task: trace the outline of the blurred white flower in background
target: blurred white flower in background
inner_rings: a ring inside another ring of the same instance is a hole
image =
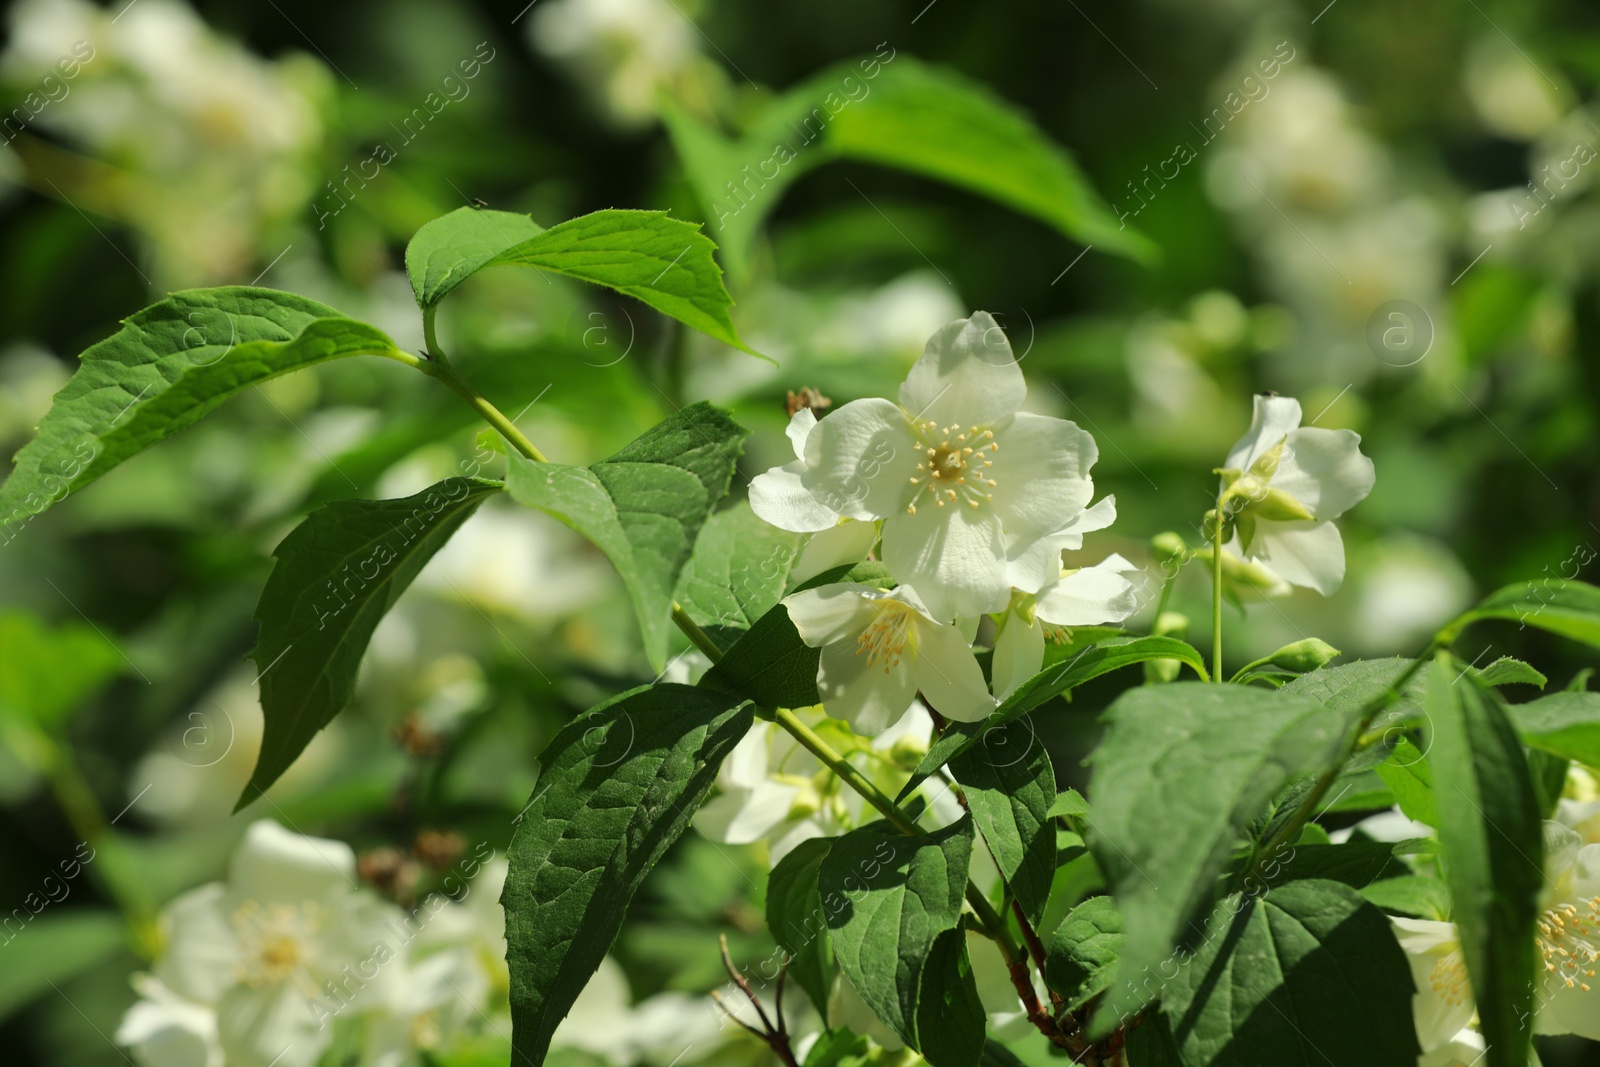
[[[22,146],[29,182],[46,195],[56,195],[50,183],[83,209],[122,220],[146,236],[156,290],[248,280],[258,260],[276,253],[257,242],[285,240],[281,228],[306,207],[317,183],[311,167],[325,135],[322,114],[330,99],[331,81],[320,63],[302,54],[266,61],[211,31],[190,6],[177,0],[141,0],[115,14],[80,0],[24,0],[11,11],[11,40],[0,60],[0,78],[16,86],[59,85],[29,122],[71,144],[69,153],[39,141],[13,141],[6,153]],[[56,64],[82,41],[77,72],[65,80]]]
[[[728,1035],[737,1032],[733,1026],[722,1029],[718,1012],[708,998],[677,992],[660,992],[634,1005],[627,976],[613,958],[606,956],[550,1039],[552,1048],[571,1048],[588,1052],[617,1067],[631,1067],[636,1064],[667,1067],[693,1048],[696,1053],[693,1063],[726,1042]]]
[[[1468,49],[1462,69],[1462,82],[1468,98],[1486,128],[1503,138],[1526,141],[1533,139],[1546,131],[1570,106],[1569,93],[1551,82],[1546,74],[1508,40],[1495,33],[1487,33]]]
[[[161,913],[165,946],[149,974],[137,975],[133,983],[141,998],[125,1015],[116,1037],[143,1067],[310,1067],[336,1042],[360,1049],[364,1067],[399,1067],[416,1062],[414,1052],[441,1048],[500,1017],[509,1028],[503,908],[498,904],[507,866],[485,842],[443,877],[444,892],[430,894],[408,913],[357,885],[355,855],[343,842],[300,836],[266,820],[252,824],[232,857],[227,882],[208,884],[177,897]]]
[[[311,1067],[334,1038],[329,1021],[348,1010],[350,1017],[398,1012],[404,1008],[408,963],[389,944],[401,910],[356,887],[356,859],[347,844],[295,835],[267,820],[253,824],[233,856],[227,882],[209,884],[179,896],[161,914],[166,946],[152,969],[160,988],[145,986],[154,996],[131,1009],[119,1034],[147,1064],[171,1067],[154,1055],[162,1040],[174,1041],[180,1017],[189,1017],[184,1048],[200,1049],[198,1015],[178,1001],[215,1012],[217,1038],[230,1067]],[[167,1021],[165,1027],[148,1025],[155,1015]]]
[[[1453,352],[1454,340],[1445,297],[1449,235],[1441,212],[1428,197],[1406,195],[1385,145],[1364,128],[1338,81],[1313,66],[1304,48],[1271,84],[1270,94],[1248,103],[1201,153],[1209,153],[1205,186],[1213,201],[1231,213],[1258,260],[1258,274],[1264,287],[1294,312],[1300,332],[1276,369],[1279,383],[1295,389],[1365,380],[1383,365],[1363,341],[1369,317],[1388,300],[1407,300],[1425,309],[1431,320],[1432,352]],[[1434,357],[1426,367],[1430,375],[1448,362]]]
[[[689,83],[706,69],[701,62],[699,33],[689,17],[667,0],[548,0],[531,12],[529,33],[536,51],[564,65],[595,99],[601,111],[620,127],[638,127],[650,122],[657,113],[657,92],[664,88],[693,91]]]
[[[418,576],[415,585],[445,599],[464,600],[490,611],[533,621],[553,621],[595,602],[613,583],[605,563],[577,533],[541,514],[513,505],[490,500],[464,524]]]
[[[6,348],[0,355],[0,442],[19,439],[31,433],[50,406],[53,396],[66,382],[70,372],[67,366],[44,349],[31,345],[19,344]]]
[[[1447,546],[1431,539],[1400,535],[1383,539],[1361,551],[1354,581],[1355,602],[1352,623],[1342,648],[1380,654],[1414,646],[1471,604],[1475,584]]]

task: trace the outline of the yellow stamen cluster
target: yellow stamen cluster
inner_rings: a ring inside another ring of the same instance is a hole
[[[856,653],[867,657],[869,669],[881,664],[886,674],[899,665],[908,642],[911,623],[910,614],[913,609],[901,604],[889,602],[880,606],[873,621],[858,637]]]
[[[998,483],[988,476],[987,470],[992,464],[989,454],[999,452],[999,446],[992,431],[953,424],[942,428],[931,419],[916,425],[924,454],[909,482],[918,487],[908,504],[908,513],[915,514],[918,502],[926,492],[931,492],[936,505],[940,507],[963,500],[972,508],[979,508],[982,501],[992,500],[992,490]]]
[[[1545,909],[1538,919],[1536,941],[1547,973],[1556,975],[1569,988],[1577,987],[1588,993],[1591,987],[1584,979],[1596,977],[1595,963],[1600,960],[1600,949],[1595,946],[1596,935],[1600,933],[1600,897],[1592,897],[1585,901],[1564,903]]]
[[[286,904],[263,905],[254,899],[243,903],[232,915],[230,921],[239,939],[241,956],[238,966],[238,979],[245,984],[255,986],[283,981],[291,977],[307,962],[313,940],[319,924],[314,903],[308,901],[302,907]]]
[[[1461,1006],[1471,995],[1470,982],[1462,954],[1458,949],[1440,958],[1435,964],[1430,973],[1430,984],[1435,993],[1452,1006]]]

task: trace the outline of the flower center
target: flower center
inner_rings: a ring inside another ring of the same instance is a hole
[[[264,906],[252,899],[241,905],[230,919],[240,941],[239,981],[252,986],[282,982],[304,968],[311,955],[311,945],[318,927],[315,905],[308,901],[302,906],[279,904]]]
[[[1471,994],[1470,982],[1462,955],[1458,948],[1439,959],[1430,972],[1430,984],[1435,993],[1452,1006],[1461,1006]]]
[[[859,636],[856,651],[858,655],[866,655],[869,669],[881,664],[886,674],[899,665],[909,640],[911,608],[890,602],[878,607],[875,619]]]
[[[992,462],[988,454],[998,452],[999,448],[992,431],[958,425],[942,427],[931,420],[916,425],[924,454],[909,482],[917,487],[906,509],[914,515],[924,494],[930,492],[937,507],[963,501],[973,508],[980,507],[981,502],[992,499],[992,490],[998,483],[987,475]]]
[[[1596,977],[1595,965],[1600,958],[1594,939],[1600,932],[1600,897],[1592,897],[1585,901],[1564,903],[1545,909],[1538,919],[1536,940],[1547,974],[1553,974],[1569,988],[1578,987],[1584,992],[1590,992],[1590,985],[1583,979]]]

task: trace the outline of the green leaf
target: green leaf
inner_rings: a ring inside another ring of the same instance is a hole
[[[1352,713],[1378,698],[1396,682],[1412,662],[1407,659],[1395,657],[1371,660],[1361,660],[1335,667],[1326,667],[1304,675],[1278,689],[1280,696],[1314,700],[1341,714]],[[1387,725],[1421,715],[1422,683],[1414,678],[1395,704],[1391,705],[1380,718],[1380,724]]]
[[[0,488],[0,530],[8,541],[27,520],[140,452],[190,426],[230,397],[278,376],[337,358],[363,354],[399,354],[392,340],[376,328],[347,318],[322,304],[278,290],[235,286],[181,291],[129,317],[117,333],[84,351],[77,372],[55,397],[34,438],[15,457],[15,469]]]
[[[1423,752],[1407,738],[1400,738],[1388,760],[1375,768],[1376,772],[1394,795],[1396,803],[1408,818],[1434,826],[1438,825],[1437,801],[1434,792],[1432,774]]]
[[[42,894],[50,890],[46,885],[20,899],[0,929],[0,958],[6,962],[0,969],[0,1020],[6,1019],[34,999],[45,994],[56,995],[51,984],[65,982],[97,966],[123,946],[127,926],[115,912],[100,910],[76,909],[59,913],[41,910],[49,905]],[[38,895],[41,911],[37,916],[30,915],[31,900]],[[18,914],[29,917],[26,925],[19,925]],[[50,880],[60,882],[53,874]]]
[[[1580,691],[1555,693],[1524,704],[1510,705],[1506,710],[1518,733],[1527,744],[1548,753],[1593,766],[1600,766],[1600,693]]]
[[[824,1030],[808,1052],[802,1067],[866,1067],[873,1062],[868,1039],[847,1029]]]
[[[470,207],[463,207],[431,221],[417,230],[405,250],[406,269],[419,309],[428,310],[479,270],[494,263],[510,249],[541,234],[545,231],[526,214]]]
[[[1488,619],[1512,620],[1519,623],[1519,629],[1530,625],[1595,647],[1600,647],[1600,588],[1583,582],[1558,579],[1545,579],[1536,584],[1532,581],[1507,586],[1492,594],[1440,631],[1440,639],[1450,644],[1465,627],[1475,622]]]
[[[824,909],[818,882],[818,869],[834,844],[831,838],[815,838],[803,842],[790,851],[771,871],[767,885],[766,920],[774,939],[789,955],[789,973],[811,999],[814,1007],[825,1017],[835,969],[834,956],[828,930],[828,914]]]
[[[791,566],[799,555],[803,536],[779,529],[756,516],[744,500],[711,516],[700,532],[692,554],[679,579],[676,598],[682,607],[721,648],[728,648],[781,600]]]
[[[718,409],[702,401],[679,411],[607,459],[583,468],[508,457],[507,489],[518,503],[544,511],[586,536],[608,556],[629,591],[637,612],[646,654],[657,672],[665,668],[673,591],[708,516],[727,491],[747,431]]]
[[[499,265],[526,265],[616,290],[732,347],[757,355],[741,341],[729,314],[732,303],[712,254],[716,246],[693,224],[669,217],[664,211],[605,209],[543,229],[525,215],[463,207],[422,227],[406,249],[407,270],[419,307],[429,313],[443,297],[479,270]]]
[[[1519,740],[1497,697],[1471,679],[1458,677],[1443,655],[1428,668],[1427,691],[1430,743],[1427,756],[1438,798],[1438,829],[1464,957],[1479,1008],[1489,1067],[1521,1067],[1527,1060],[1532,1030],[1522,1024],[1531,1012],[1535,959],[1533,944],[1538,896],[1543,885],[1543,837],[1537,799]]]
[[[1050,757],[1042,744],[1036,744],[1007,762],[996,761],[986,751],[972,750],[951,761],[951,769],[964,794],[968,806],[1009,890],[1032,925],[1039,922],[1047,901],[1056,866],[1056,828],[1049,813],[1057,795]]]
[[[1129,931],[1119,978],[1098,1015],[1100,1022],[1140,1007],[1149,994],[1134,983],[1143,967],[1156,967],[1178,941],[1189,921],[1210,907],[1218,878],[1244,829],[1290,781],[1303,774],[1321,771],[1337,758],[1358,717],[1358,709],[1337,712],[1310,700],[1245,686],[1177,683],[1131,690],[1118,698],[1106,712],[1107,732],[1093,758],[1087,842],[1111,885]]]
[[[952,184],[1030,215],[1073,240],[1146,262],[1155,258],[1156,246],[1117,219],[1066,150],[1051,140],[1021,109],[953,70],[924,63],[907,54],[891,54],[888,60],[864,59],[841,64],[822,72],[774,100],[740,138],[726,138],[679,108],[667,108],[662,116],[735,276],[744,276],[753,239],[789,184],[814,168],[836,159],[877,163]]]
[[[32,725],[52,731],[89,696],[126,665],[116,645],[88,624],[69,622],[54,628],[49,628],[23,611],[0,612],[0,716],[16,715]]]
[[[1397,877],[1384,879],[1359,888],[1361,895],[1370,902],[1386,911],[1442,922],[1449,918],[1451,911],[1449,889],[1444,883],[1434,878],[1411,875],[1402,875]]]
[[[901,801],[910,796],[928,776],[981,742],[994,753],[1007,746],[1034,744],[1032,727],[1012,725],[1015,721],[1056,696],[1068,694],[1072,689],[1106,673],[1149,660],[1172,659],[1192,666],[1203,678],[1207,676],[1199,652],[1186,642],[1170,637],[1117,637],[1084,646],[1069,658],[1050,663],[1042,670],[1017,688],[987,719],[972,723],[953,722],[935,741],[898,796]]]
[[[311,513],[274,551],[276,562],[254,614],[261,627],[254,652],[264,719],[262,742],[255,769],[236,807],[241,807],[272,785],[312,740],[351,700],[362,656],[378,624],[431,558],[487,497],[501,490],[501,484],[481,479],[449,478],[411,497],[389,500],[349,500],[330,503]]]
[[[1384,878],[1409,874],[1410,870],[1397,857],[1408,844],[1360,840],[1352,840],[1340,844],[1297,843],[1282,855],[1269,860],[1261,873],[1264,884],[1273,886],[1306,879],[1320,879],[1340,882],[1358,890]]]
[[[541,1063],[553,1032],[604,957],[621,926],[628,905],[645,876],[683,831],[713,784],[721,762],[753,724],[750,705],[703,688],[666,684],[632,690],[593,708],[560,731],[541,755],[541,773],[532,799],[519,817],[509,853],[510,868],[502,898],[506,916],[514,1045],[520,1062]]]
[[[984,1039],[984,1013],[971,972],[960,918],[973,842],[973,822],[965,818],[943,830],[920,836],[906,836],[879,822],[860,828],[839,839],[821,865],[819,879],[823,901],[841,906],[828,914],[836,957],[845,975],[876,1014],[935,1067],[969,1067],[980,1055]]]
[[[704,676],[703,684],[742,694],[763,707],[808,707],[821,702],[816,683],[821,650],[805,646],[784,605],[778,604],[759,618],[746,634],[725,651],[724,657]],[[841,582],[857,582],[888,588],[893,585],[881,564],[863,563],[837,567],[811,578],[790,592]]]
[[[1050,987],[1066,999],[1068,1010],[1075,1010],[1110,987],[1115,978],[1117,965],[1125,938],[1125,930],[1121,915],[1110,896],[1094,896],[1080,904],[1070,912],[1054,934],[1047,953],[1045,978]]]
[[[1257,1064],[1287,1067],[1325,1067],[1329,1064],[1360,1064],[1364,1067],[1415,1067],[1419,1053],[1412,1015],[1412,981],[1409,966],[1391,931],[1389,919],[1345,884],[1313,879],[1276,887],[1260,898],[1229,897],[1217,907],[1203,944],[1163,987],[1162,1006],[1186,1067]]]
[[[1069,788],[1061,792],[1047,813],[1050,817],[1063,816],[1084,816],[1089,814],[1089,808],[1087,800],[1075,789]]]
[[[1527,663],[1511,657],[1500,657],[1481,670],[1474,669],[1477,679],[1485,686],[1496,687],[1512,684],[1528,684],[1543,689],[1548,681],[1547,677]]]

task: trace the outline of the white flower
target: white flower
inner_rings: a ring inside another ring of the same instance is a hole
[[[1600,967],[1600,845],[1586,844],[1582,834],[1558,822],[1545,822],[1546,882],[1534,940],[1539,952],[1540,977],[1535,1027],[1538,1034],[1577,1034],[1592,1040],[1600,1040],[1600,996],[1596,974]]]
[[[808,533],[833,527],[839,518],[882,519],[884,563],[900,583],[913,586],[933,617],[943,620],[1002,611],[1014,587],[1033,593],[1058,576],[1060,551],[1093,495],[1089,470],[1097,455],[1092,437],[1069,421],[1020,412],[1027,388],[1004,334],[989,314],[980,312],[939,329],[902,385],[898,404],[884,399],[855,400],[810,426],[797,415],[790,436],[804,438],[802,459],[758,477],[750,495],[756,513],[779,527]]]
[[[671,4],[656,0],[560,0],[540,6],[530,20],[530,33],[537,51],[565,64],[600,99],[611,118],[624,127],[641,124],[655,114],[658,88],[680,82],[699,56],[695,24]]]
[[[773,723],[757,721],[724,762],[718,774],[719,794],[701,807],[694,817],[695,829],[716,842],[741,845],[767,840],[770,864],[775,865],[805,839],[837,836],[859,825],[864,810],[860,795],[847,788],[787,731]],[[887,794],[896,795],[932,742],[933,722],[926,708],[918,701],[896,723],[870,739],[854,734],[847,726],[815,709],[796,713]],[[955,821],[962,813],[948,789],[930,790],[924,794],[939,825]]]
[[[1450,1041],[1469,1023],[1476,1009],[1455,923],[1390,916],[1396,937],[1409,962],[1416,990],[1413,999],[1415,1027],[1421,1050],[1428,1052]]]
[[[1331,596],[1343,580],[1345,565],[1343,544],[1333,520],[1367,496],[1375,482],[1372,461],[1359,451],[1360,436],[1351,431],[1300,427],[1301,407],[1293,398],[1257,395],[1251,427],[1230,451],[1223,472],[1222,508],[1234,518],[1243,559],[1260,563],[1288,582]]]
[[[803,840],[839,834],[850,826],[846,802],[814,756],[776,724],[757,721],[724,762],[718,774],[719,794],[701,807],[694,816],[694,826],[706,837],[726,844],[745,845],[767,838],[770,842],[770,861],[774,864]]]
[[[129,1048],[135,1061],[142,1067],[223,1067],[223,1055],[218,1036],[216,1012],[210,1007],[181,998],[148,974],[135,977],[134,985],[143,998],[125,1014],[115,1034],[116,1042]]]
[[[1596,973],[1600,968],[1600,845],[1585,844],[1579,833],[1558,822],[1545,822],[1545,883],[1534,937],[1538,958],[1535,1016],[1536,1034],[1574,1034],[1600,1041],[1600,998],[1596,992]],[[1416,987],[1414,1010],[1418,1038],[1425,1053],[1457,1038],[1476,1010],[1455,924],[1391,916],[1397,939],[1409,958]]]
[[[920,690],[928,704],[948,718],[963,721],[980,721],[995,708],[967,639],[955,627],[935,621],[912,590],[904,586],[888,591],[856,583],[841,583],[795,593],[783,601],[802,639],[808,646],[821,649],[817,685],[824,705],[831,716],[848,721],[857,732],[871,737],[900,718]]]
[[[646,1064],[668,1067],[684,1057],[685,1050],[695,1048],[695,1062],[723,1062],[715,1058],[707,1060],[736,1028],[721,1029],[719,1014],[708,998],[672,991],[658,993],[634,1005],[627,977],[617,963],[607,955],[579,995],[551,1038],[551,1047],[579,1049],[618,1067]]]
[[[1122,622],[1139,609],[1138,587],[1123,575],[1139,569],[1116,553],[1094,566],[1064,571],[1058,580],[1041,590],[1037,597],[1017,596],[1003,620],[993,648],[992,681],[996,698],[1002,701],[1042,668],[1046,645],[1046,627],[1058,628]]]
[[[407,977],[405,959],[390,946],[392,923],[400,920],[400,910],[355,887],[355,857],[346,844],[291,834],[269,820],[253,824],[233,857],[227,884],[212,883],[178,897],[162,914],[168,945],[154,967],[154,979],[173,997],[153,996],[131,1009],[123,1027],[131,1039],[149,1039],[184,1027],[196,1034],[199,1016],[173,1010],[175,998],[215,1011],[217,1038],[229,1067],[310,1067],[330,1044],[337,1017],[403,1012]]]

